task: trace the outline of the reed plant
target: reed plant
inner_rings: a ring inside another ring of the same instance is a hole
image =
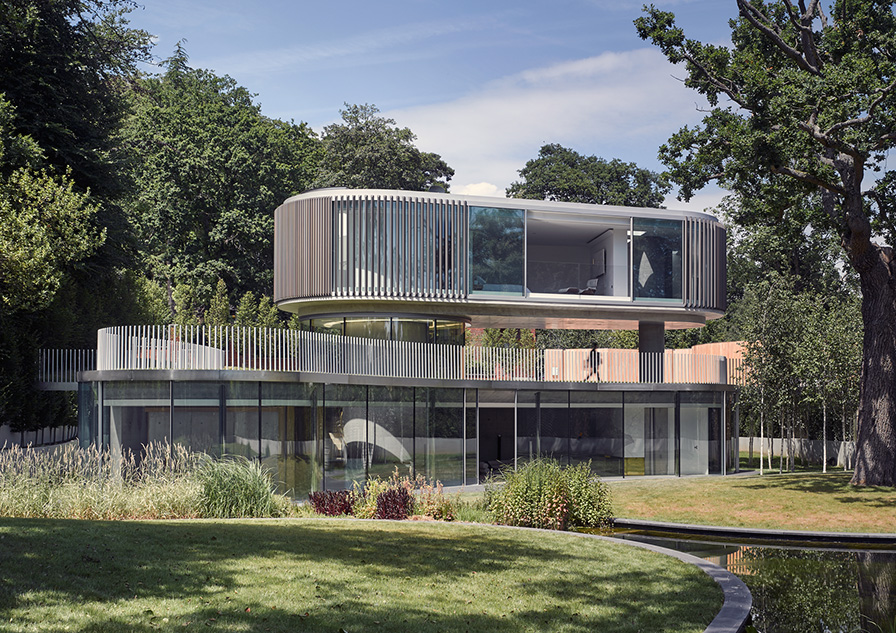
[[[269,472],[256,462],[242,457],[233,457],[220,460],[207,459],[198,470],[198,476],[201,483],[201,492],[199,508],[201,516],[212,518],[241,518],[283,516],[289,513],[289,502],[282,496],[275,494],[273,482]]]
[[[275,500],[259,503],[259,490],[248,487],[248,493],[253,496],[250,503],[237,498],[229,502],[263,514],[222,514],[221,492],[206,483],[214,478],[215,463],[203,454],[191,452],[183,446],[164,443],[150,443],[139,454],[127,449],[117,456],[93,447],[81,448],[71,444],[48,450],[16,446],[0,451],[0,516],[29,518],[122,519],[159,519],[213,516],[262,516],[281,515],[290,502],[274,494],[269,475],[265,480],[268,494]],[[258,466],[245,463],[233,468],[252,472],[257,478],[261,476]],[[226,494],[239,493],[247,490],[231,486]]]

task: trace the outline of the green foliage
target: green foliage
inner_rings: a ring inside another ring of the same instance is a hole
[[[191,285],[202,310],[209,305],[219,279],[223,279],[235,297],[249,291],[260,293],[271,288],[273,260],[273,209],[289,196],[307,189],[320,145],[308,127],[264,118],[251,93],[232,79],[189,67],[186,53],[179,46],[161,75],[143,78],[130,94],[132,111],[122,133],[129,149],[135,188],[130,204],[151,276],[160,285]]]
[[[238,326],[248,327],[279,328],[283,327],[281,312],[272,302],[271,298],[267,295],[262,295],[256,302],[255,295],[251,292],[247,292],[241,298],[235,313],[234,324]]]
[[[490,484],[487,489],[487,499],[496,523],[501,524],[559,530],[564,530],[573,527],[604,527],[613,520],[608,488],[591,473],[590,462],[562,468],[556,460],[546,459],[536,459],[528,462],[516,470],[507,469],[502,473],[505,480],[503,486]]]
[[[538,347],[535,336],[532,330],[528,329],[504,328],[486,328],[478,335],[469,337],[468,344],[485,347],[525,349],[535,349]]]
[[[357,481],[353,482],[354,502],[352,510],[352,514],[358,518],[365,519],[372,519],[376,517],[377,503],[377,499],[380,494],[386,492],[391,486],[389,480],[383,480],[378,477],[368,478],[363,484]]]
[[[595,156],[583,156],[558,144],[546,144],[540,148],[538,157],[527,162],[524,168],[519,171],[522,181],[512,183],[506,192],[508,197],[609,205],[651,207],[660,208],[665,197],[671,188],[665,176],[638,167],[633,163],[625,163],[617,159],[609,161]]]
[[[415,136],[409,128],[397,128],[395,120],[377,115],[379,111],[374,105],[347,105],[340,112],[343,122],[326,126],[322,138],[323,152],[314,181],[314,187],[346,186],[352,188],[372,188],[425,191],[434,186],[443,186],[447,191],[447,184],[455,172],[437,154],[422,152],[414,146]]]
[[[223,326],[230,325],[231,321],[230,314],[230,306],[226,283],[223,279],[219,279],[216,287],[215,294],[212,298],[209,308],[205,315],[204,324],[211,326]]]
[[[243,327],[254,326],[257,321],[257,303],[253,293],[250,291],[242,295],[236,310],[234,320],[235,325]]]
[[[281,312],[272,302],[270,296],[264,295],[259,300],[257,311],[257,323],[258,327],[267,328],[276,328],[283,327],[280,316]]]
[[[202,313],[202,307],[197,300],[194,288],[190,285],[185,283],[175,287],[173,294],[173,301],[175,308],[174,323],[180,325],[198,325],[200,322],[200,316]]]
[[[104,242],[104,232],[93,225],[97,207],[86,194],[77,192],[69,171],[57,177],[45,170],[36,170],[31,165],[40,163],[41,153],[32,139],[14,132],[15,110],[0,96],[0,171],[0,303],[0,309],[34,311],[47,308],[72,265],[88,257]]]
[[[137,5],[125,0],[17,0],[0,4],[0,86],[6,100],[16,108],[13,125],[16,134],[29,137],[40,147],[48,168],[58,176],[68,172],[80,191],[89,188],[105,199],[122,187],[115,163],[108,158],[115,144],[114,135],[123,110],[120,88],[123,82],[136,74],[137,61],[149,61],[151,41],[148,33],[128,28],[125,15]]]
[[[59,288],[68,267],[92,254],[104,240],[104,232],[95,228],[91,223],[97,208],[90,204],[86,195],[75,192],[73,182],[65,177],[56,180],[45,172],[18,169],[0,183],[0,299],[5,309],[34,311],[47,307]]]
[[[537,341],[537,349],[586,349],[596,345],[598,348],[621,349],[638,349],[639,333],[635,330],[536,330],[535,336]]]
[[[274,493],[275,487],[269,473],[258,462],[239,457],[230,457],[222,460],[209,459],[199,468],[198,475],[201,486],[199,508],[201,516],[209,518],[227,518],[280,516],[287,510],[282,498]]]

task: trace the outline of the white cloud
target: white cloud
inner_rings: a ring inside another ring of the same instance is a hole
[[[480,196],[501,197],[505,197],[504,191],[492,183],[484,182],[479,182],[465,185],[456,190],[452,188],[452,193]]]
[[[696,194],[687,202],[679,201],[673,196],[667,197],[662,205],[669,209],[696,211],[701,212],[705,211],[715,215],[719,214],[716,208],[721,204],[722,200],[729,192],[714,186],[708,186],[707,188]]]
[[[694,103],[701,99],[673,76],[677,70],[655,49],[638,49],[624,52],[610,52],[594,57],[569,61],[524,71],[487,84],[471,94],[449,102],[387,112],[399,125],[410,127],[418,136],[417,144],[421,149],[439,153],[457,172],[453,181],[456,191],[475,183],[488,182],[501,191],[518,177],[517,173],[544,143],[560,143],[582,153],[637,162],[640,166],[656,170],[662,169],[656,158],[657,148],[684,124],[697,122],[701,116]]]

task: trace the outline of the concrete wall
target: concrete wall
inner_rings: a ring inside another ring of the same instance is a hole
[[[77,427],[69,427],[45,428],[35,431],[31,431],[23,433],[19,432],[13,432],[7,424],[0,426],[0,448],[13,445],[32,446],[37,446],[57,444],[72,440],[77,436]]]

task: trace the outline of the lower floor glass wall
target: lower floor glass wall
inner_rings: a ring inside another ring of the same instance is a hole
[[[423,475],[447,486],[472,485],[507,468],[544,456],[568,465],[589,462],[593,473],[603,476],[722,474],[736,469],[737,422],[729,406],[732,398],[721,391],[493,390],[461,388],[241,381],[214,382],[192,381],[85,382],[78,389],[81,445],[95,444],[119,456],[124,449],[139,452],[150,442],[170,442],[217,457],[237,455],[260,462],[271,472],[281,491],[303,499],[310,490],[345,489],[368,478]]]

